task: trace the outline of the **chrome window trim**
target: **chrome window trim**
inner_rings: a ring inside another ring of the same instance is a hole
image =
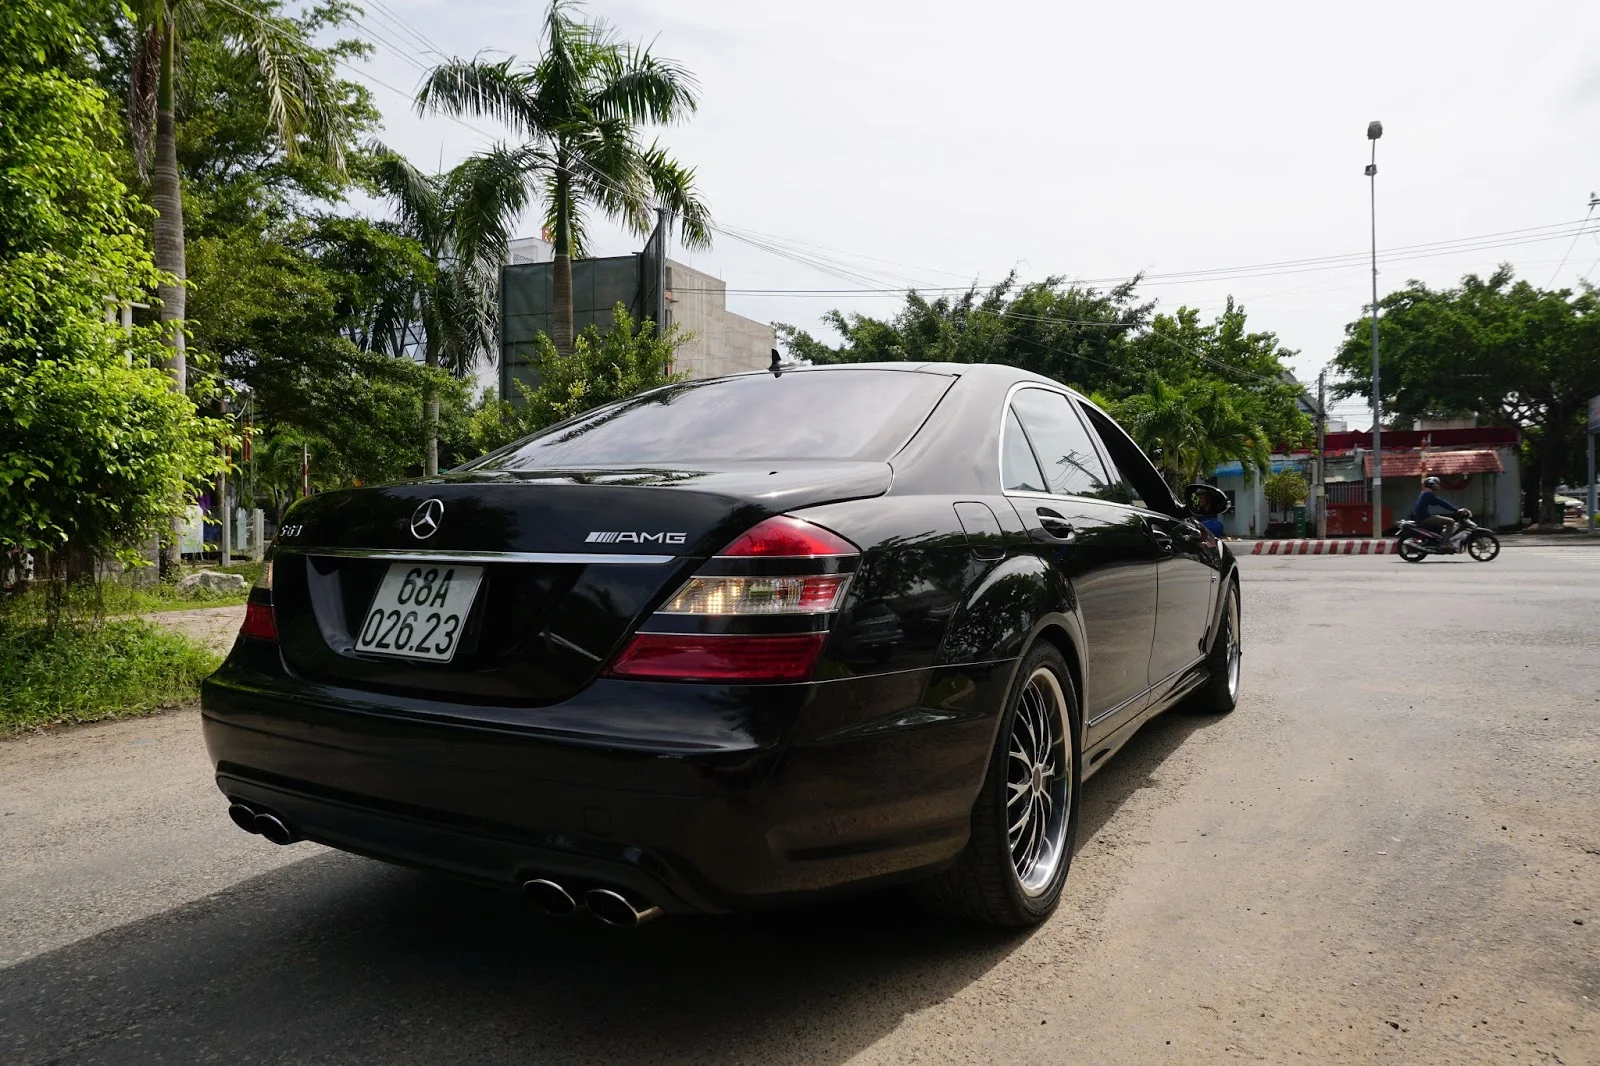
[[[1012,399],[1017,392],[1026,389],[1036,389],[1064,396],[1070,402],[1083,399],[1072,391],[1039,383],[1025,381],[1014,384],[1008,389],[1000,415],[1000,433],[997,441],[996,470],[1002,494],[1008,497],[1048,500],[1084,500],[1100,505],[1124,508],[1136,514],[1172,519],[1173,516],[1152,509],[1091,496],[1075,494],[1012,490],[1005,487],[1003,460],[1007,413],[1011,410]],[[1083,420],[1082,416],[1073,411],[1088,434],[1098,456],[1104,464],[1109,459],[1101,453],[1103,446],[1094,427]]]
[[[500,563],[529,563],[583,565],[660,565],[676,561],[679,557],[668,555],[492,551],[465,551],[414,549],[380,549],[329,547],[308,547],[279,545],[278,552],[320,557],[367,558],[403,562],[475,564]]]

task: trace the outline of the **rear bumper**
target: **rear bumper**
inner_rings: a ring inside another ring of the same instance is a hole
[[[672,912],[720,912],[786,903],[822,892],[890,882],[938,869],[966,843],[971,805],[982,780],[999,708],[1014,662],[788,686],[732,687],[600,681],[558,707],[522,710],[408,703],[309,686],[282,674],[249,668],[238,651],[203,687],[204,734],[223,794],[280,815],[299,836],[351,852],[509,886],[543,875],[573,888],[607,886],[628,889]],[[931,707],[932,693],[951,694]]]

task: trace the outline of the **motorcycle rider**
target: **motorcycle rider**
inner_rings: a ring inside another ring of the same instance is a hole
[[[1437,491],[1441,485],[1441,480],[1436,476],[1427,476],[1422,481],[1422,491],[1413,507],[1412,519],[1420,527],[1434,534],[1444,541],[1447,549],[1454,551],[1448,540],[1457,526],[1453,517],[1462,509],[1438,495]],[[1435,514],[1435,507],[1440,511]]]

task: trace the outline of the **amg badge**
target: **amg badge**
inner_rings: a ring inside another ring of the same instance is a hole
[[[636,543],[640,544],[653,543],[676,545],[683,545],[686,540],[686,532],[658,532],[654,533],[623,531],[595,531],[587,534],[585,543]]]

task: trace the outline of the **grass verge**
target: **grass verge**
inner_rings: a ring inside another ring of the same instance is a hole
[[[0,619],[0,737],[58,724],[137,716],[197,700],[199,681],[215,669],[221,659],[197,643],[164,627],[136,619],[114,620],[97,624],[64,622],[52,630],[36,622]]]

